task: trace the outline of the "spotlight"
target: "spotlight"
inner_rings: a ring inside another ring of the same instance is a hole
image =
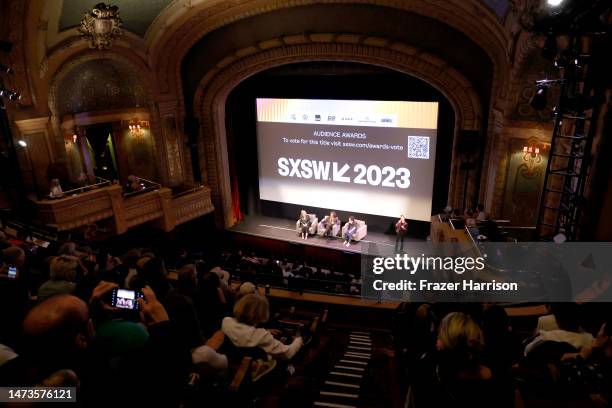
[[[547,105],[547,86],[538,85],[536,89],[536,93],[532,98],[530,102],[530,106],[537,111],[544,110]]]
[[[564,0],[547,0],[547,4],[552,7],[556,7],[562,4]]]
[[[541,52],[541,56],[546,59],[550,60],[554,59],[557,55],[558,51],[557,42],[557,37],[552,33],[547,36]]]
[[[0,63],[0,73],[14,74],[14,70],[10,67]]]
[[[23,147],[27,147],[27,143],[23,140],[19,140],[18,143],[18,144]]]

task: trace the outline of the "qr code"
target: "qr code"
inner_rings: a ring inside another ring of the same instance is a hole
[[[425,159],[429,159],[429,144],[430,138],[426,136],[408,136],[408,158]]]

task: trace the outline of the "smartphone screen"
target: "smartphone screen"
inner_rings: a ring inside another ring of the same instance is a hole
[[[12,279],[16,278],[17,274],[17,268],[14,266],[9,266],[8,269],[8,277]]]
[[[138,310],[140,306],[137,300],[139,298],[144,298],[143,292],[124,289],[114,289],[112,293],[112,306],[117,308],[133,310]]]

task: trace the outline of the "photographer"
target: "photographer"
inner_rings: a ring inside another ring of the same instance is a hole
[[[59,370],[68,369],[74,372],[80,385],[77,396],[79,402],[87,406],[108,406],[116,403],[115,395],[122,395],[122,405],[128,402],[138,404],[153,403],[163,406],[176,406],[180,397],[180,391],[187,377],[191,363],[189,350],[181,347],[165,309],[148,286],[143,289],[144,299],[139,299],[141,321],[145,324],[149,335],[146,344],[119,359],[108,360],[100,351],[104,346],[97,337],[93,322],[90,317],[90,307],[112,313],[116,311],[107,300],[109,295],[118,285],[103,281],[94,289],[89,306],[79,298],[68,294],[56,295],[32,308],[23,321],[23,338],[20,344],[24,346],[18,351],[19,356],[0,367],[0,382],[5,385],[26,386],[40,383]]]

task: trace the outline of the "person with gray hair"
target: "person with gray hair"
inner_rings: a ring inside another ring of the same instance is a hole
[[[75,257],[66,255],[62,255],[55,258],[51,261],[50,272],[50,279],[43,283],[38,290],[38,300],[41,302],[55,295],[62,294],[70,294],[74,292],[76,287],[75,281],[77,276],[77,269],[79,266],[79,260]]]

